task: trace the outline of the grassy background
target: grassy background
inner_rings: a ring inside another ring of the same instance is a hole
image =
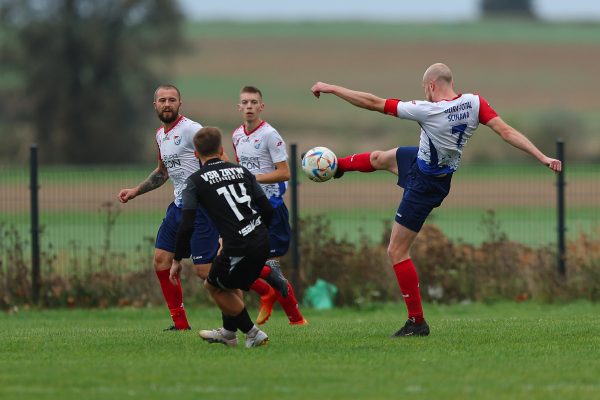
[[[168,317],[163,309],[135,309],[28,311],[0,315],[0,397],[4,399],[89,399],[134,397],[147,399],[243,397],[249,399],[277,398],[282,399],[381,399],[395,397],[461,399],[502,399],[529,398],[594,399],[600,397],[599,370],[596,354],[600,339],[595,333],[600,329],[599,305],[587,303],[559,305],[501,303],[445,306],[425,305],[432,333],[428,338],[388,339],[404,320],[404,307],[400,305],[381,306],[366,310],[339,309],[328,311],[305,310],[310,326],[289,327],[282,313],[276,312],[264,329],[271,337],[269,346],[256,349],[232,348],[204,343],[193,332],[163,333]],[[220,325],[219,314],[215,308],[200,309],[188,307],[193,328],[210,328]]]

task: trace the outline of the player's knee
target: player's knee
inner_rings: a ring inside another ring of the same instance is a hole
[[[377,150],[370,153],[370,161],[373,168],[377,169],[381,169],[381,163],[382,151]]]
[[[206,280],[208,277],[209,272],[210,268],[210,264],[202,264],[200,265],[196,265],[196,275],[201,279]]]
[[[159,271],[169,269],[171,266],[172,258],[167,256],[166,254],[160,253],[156,253],[154,256],[153,264],[155,271]]]
[[[392,242],[389,243],[387,250],[387,254],[393,265],[403,261],[411,257],[410,256],[408,250],[402,245]]]
[[[370,157],[371,165],[377,170],[393,170],[396,164],[395,156],[395,152],[391,151],[384,151],[376,150],[371,153]]]

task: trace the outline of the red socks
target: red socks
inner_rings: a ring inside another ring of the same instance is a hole
[[[169,309],[176,329],[186,329],[190,328],[184,308],[182,290],[180,281],[177,278],[177,286],[173,285],[169,279],[170,269],[165,269],[167,270],[156,271],[156,274],[159,280],[163,294]]]
[[[342,158],[338,158],[338,169],[343,172],[349,171],[372,172],[376,170],[371,164],[370,158],[371,152],[365,152],[367,153],[356,154],[346,157]]]
[[[290,322],[298,322],[304,319],[298,308],[298,303],[293,290],[292,286],[288,281],[288,297],[283,297],[277,290],[278,297],[277,299],[280,304],[284,310]]]
[[[271,272],[271,270],[270,266],[266,265],[265,265],[261,271],[260,276],[260,278],[264,279],[268,277]]]
[[[269,293],[270,285],[263,280],[259,278],[250,286],[250,290],[251,289],[256,292],[259,296],[263,296],[268,294]]]
[[[396,276],[408,310],[408,318],[413,320],[417,324],[421,324],[424,320],[419,288],[419,282],[417,272],[411,259],[407,259],[393,266]]]

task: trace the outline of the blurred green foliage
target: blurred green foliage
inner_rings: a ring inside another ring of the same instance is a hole
[[[121,163],[140,160],[140,153],[132,150],[141,144],[140,136],[136,134],[141,119],[149,115],[152,91],[157,82],[152,62],[158,58],[171,57],[181,46],[180,22],[182,18],[175,2],[160,0],[107,0],[100,2],[81,0],[62,0],[43,2],[28,0],[0,0],[0,21],[2,28],[0,39],[0,62],[3,79],[0,91],[3,101],[0,107],[3,116],[2,137],[4,143],[2,155],[10,159],[23,154],[22,147],[33,141],[39,142],[41,160],[45,162],[86,164],[95,163]],[[15,130],[26,135],[14,135]]]

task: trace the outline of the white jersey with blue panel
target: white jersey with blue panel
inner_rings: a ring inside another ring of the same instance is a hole
[[[232,135],[233,146],[236,154],[236,158],[240,165],[245,166],[253,175],[269,173],[275,170],[275,164],[283,161],[287,161],[288,157],[285,143],[280,135],[271,125],[263,120],[256,129],[248,132],[243,124],[235,130]],[[283,202],[283,197],[287,188],[287,182],[280,182],[269,184],[260,184],[263,190],[274,208],[279,207]]]
[[[412,120],[418,122],[421,127],[421,132],[417,162],[420,170],[425,174],[436,175],[451,173],[457,170],[460,164],[463,149],[480,123],[486,123],[498,115],[482,97],[476,94],[461,94],[453,99],[435,102],[423,101],[414,101],[404,102],[394,99],[386,99],[385,113],[404,119]]]
[[[182,193],[186,179],[192,174],[200,169],[200,164],[198,160],[194,155],[193,137],[202,127],[202,125],[185,117],[180,115],[172,128],[165,131],[164,126],[158,129],[156,133],[156,140],[159,150],[159,158],[163,163],[168,171],[169,177],[173,184],[174,188],[175,205],[180,208],[183,206],[182,197]]]

